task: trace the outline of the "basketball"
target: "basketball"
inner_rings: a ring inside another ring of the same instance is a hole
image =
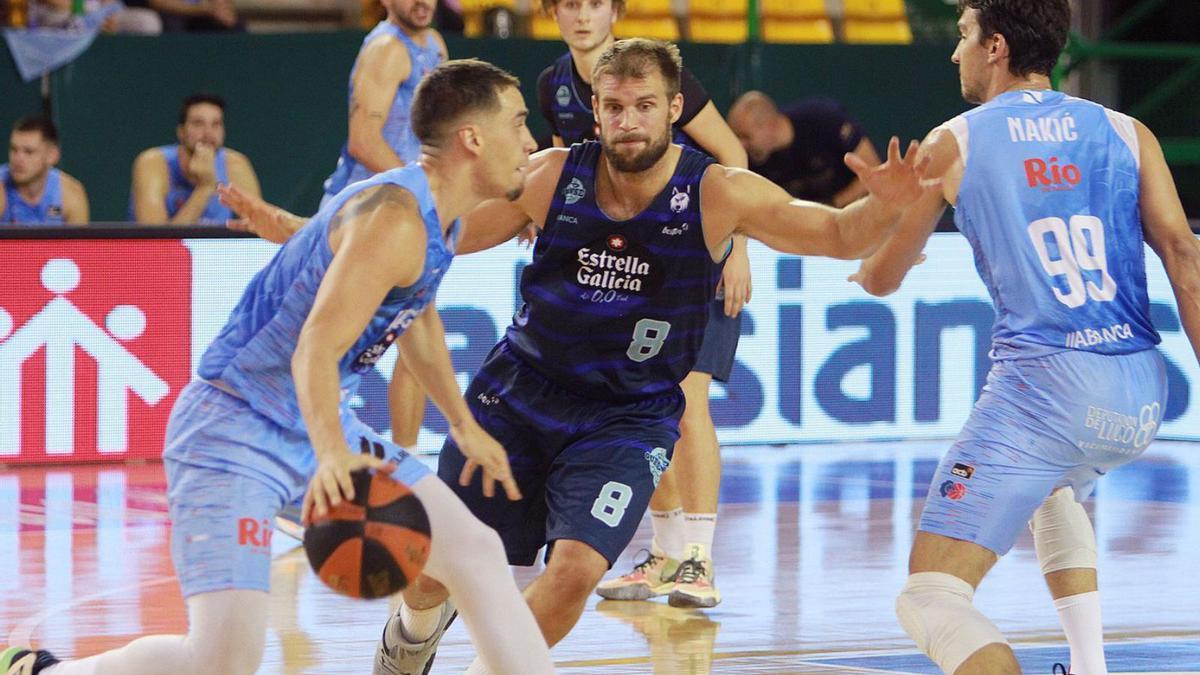
[[[423,570],[431,550],[430,525],[426,511],[417,496],[405,485],[383,474],[364,469],[352,473],[355,499],[330,508],[326,516],[314,517],[305,531],[303,543],[309,561],[316,574],[333,590],[352,597],[369,599],[389,596],[405,588]]]

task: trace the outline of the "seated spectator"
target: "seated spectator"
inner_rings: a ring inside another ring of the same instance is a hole
[[[9,164],[0,165],[0,180],[4,188],[0,195],[0,225],[66,224],[79,225],[89,221],[89,206],[86,192],[80,182],[55,167],[61,156],[56,128],[48,119],[37,117],[26,117],[15,123],[10,137]]]
[[[739,98],[730,109],[728,121],[749,155],[749,168],[779,185],[795,197],[841,207],[868,193],[865,188],[843,161],[846,152],[855,152],[871,165],[880,161],[875,149],[857,122],[850,118],[841,103],[828,98],[816,97],[801,99],[781,111],[770,97],[760,91],[750,91]]]
[[[231,0],[148,0],[148,5],[161,16],[163,31],[168,32],[218,32],[223,31],[242,32],[246,30],[245,22],[238,14]]]
[[[231,183],[254,196],[260,196],[259,183],[250,161],[241,153],[224,147],[225,131],[223,119],[225,104],[222,98],[207,94],[194,94],[184,99],[176,129],[178,144],[147,149],[138,156],[133,165],[131,199],[131,218],[140,224],[222,224],[233,216],[230,210],[219,203],[216,191],[217,183]]]

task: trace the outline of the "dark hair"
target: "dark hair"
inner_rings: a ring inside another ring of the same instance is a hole
[[[411,124],[414,134],[422,144],[436,145],[447,127],[459,121],[463,116],[478,112],[494,112],[500,108],[500,92],[507,88],[519,88],[519,80],[510,73],[489,63],[476,59],[448,60],[433,69],[421,80],[416,89],[411,107]]]
[[[547,14],[553,14],[554,9],[561,0],[541,0],[541,4],[543,11]],[[625,0],[611,0],[614,11],[618,16],[623,15],[625,8]]]
[[[57,145],[59,139],[57,129],[51,120],[43,116],[35,115],[20,118],[13,126],[13,132],[39,132],[45,141],[52,143]]]
[[[226,105],[223,98],[214,94],[204,93],[195,93],[184,98],[179,113],[179,124],[182,125],[186,123],[188,112],[192,106],[200,104],[210,104],[216,106],[224,113]]]
[[[597,83],[601,75],[610,74],[620,78],[646,78],[652,69],[657,69],[662,76],[666,85],[668,99],[673,98],[679,92],[682,67],[682,61],[678,48],[674,44],[664,41],[642,38],[633,38],[617,41],[602,53],[593,69],[592,76],[593,87]]]
[[[977,9],[982,41],[998,33],[1004,36],[1010,48],[1009,70],[1013,75],[1024,76],[1033,73],[1049,75],[1055,66],[1066,43],[1071,21],[1071,12],[1068,0],[958,0],[958,10],[960,15],[967,9]]]

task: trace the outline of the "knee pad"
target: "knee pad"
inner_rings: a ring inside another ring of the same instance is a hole
[[[1035,512],[1029,524],[1033,535],[1037,555],[1043,574],[1073,568],[1086,568],[1095,569],[1097,565],[1097,546],[1093,527],[1082,505],[1077,502],[1072,488],[1066,487],[1051,494]]]
[[[937,572],[924,572],[911,575],[896,602],[896,613],[901,625],[921,650],[947,674],[952,674],[973,654],[990,643],[1007,643],[1000,631],[981,613],[972,604],[974,589],[966,582],[949,574]]]

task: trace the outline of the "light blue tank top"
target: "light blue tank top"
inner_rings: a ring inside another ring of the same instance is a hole
[[[187,178],[180,163],[179,145],[164,145],[157,148],[163,155],[168,167],[169,185],[164,204],[168,218],[174,217],[190,197],[195,187]],[[218,195],[214,192],[196,224],[224,225],[226,221],[235,217],[229,208],[220,203]],[[226,152],[224,148],[219,148],[216,153],[215,160],[216,179],[218,183],[229,183],[226,162]],[[136,220],[133,202],[131,194],[129,217],[131,222]]]
[[[430,38],[424,47],[418,45],[397,26],[385,20],[377,25],[364,39],[362,51],[371,41],[383,36],[392,36],[404,44],[408,51],[411,63],[411,74],[398,86],[382,131],[383,137],[399,158],[406,163],[416,160],[420,152],[420,144],[412,131],[410,113],[414,92],[420,80],[442,60],[438,41]],[[347,143],[342,147],[336,168],[324,185],[326,199],[338,193],[350,183],[365,179],[374,173],[350,155]],[[348,101],[352,101],[354,96],[354,78],[358,65],[357,59],[350,76]]]
[[[49,170],[45,187],[40,201],[35,204],[29,204],[21,197],[10,175],[9,165],[0,165],[0,182],[2,182],[6,199],[5,209],[0,215],[0,224],[11,225],[61,225],[65,223],[63,208],[63,202],[61,172],[53,167]]]
[[[958,140],[965,168],[954,220],[972,245],[978,270],[993,299],[997,315],[993,329],[993,359],[1030,358],[1069,349],[1109,354],[1130,353],[1150,348],[1161,340],[1150,322],[1139,199],[1139,150],[1133,119],[1092,102],[1049,91],[1008,92],[946,124]]]
[[[299,232],[286,242],[267,266],[255,275],[222,330],[201,358],[197,374],[244,399],[252,408],[282,427],[302,432],[304,428],[290,365],[301,329],[313,305],[319,285],[334,255],[328,244],[331,221],[340,208],[355,194],[380,184],[393,184],[408,190],[415,197],[422,213],[428,238],[423,273],[411,287],[391,289],[355,344],[339,359],[338,369],[344,409],[356,390],[362,373],[372,368],[385,351],[431,301],[452,259],[460,225],[456,220],[444,239],[434,201],[423,167],[414,164],[384,172],[350,187],[325,205]]]

